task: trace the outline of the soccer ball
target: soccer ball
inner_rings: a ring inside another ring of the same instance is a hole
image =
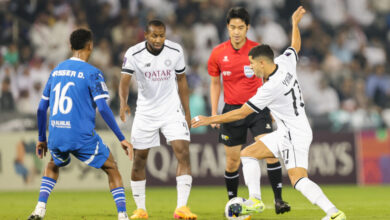
[[[233,198],[229,201],[228,202],[225,207],[225,215],[228,220],[250,220],[252,216],[248,215],[239,215],[242,209],[242,203],[246,201],[247,200],[241,197],[236,197],[234,198]]]

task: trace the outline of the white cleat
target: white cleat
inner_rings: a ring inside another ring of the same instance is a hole
[[[35,209],[31,215],[29,216],[28,220],[40,220],[44,219],[45,213],[46,213],[46,209],[45,204],[37,204],[36,208]]]
[[[119,212],[118,215],[118,220],[129,220],[128,216],[126,212]]]

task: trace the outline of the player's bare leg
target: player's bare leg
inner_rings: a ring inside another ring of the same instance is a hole
[[[125,194],[122,179],[120,174],[116,163],[111,153],[111,151],[109,155],[109,156],[101,168],[108,176],[109,186],[110,190],[112,194],[117,207],[118,217],[119,220],[128,220],[128,218],[126,210],[126,205]]]
[[[178,161],[176,176],[177,184],[177,206],[174,212],[174,218],[181,219],[197,219],[197,215],[193,214],[190,210],[187,205],[188,197],[189,197],[192,184],[191,168],[190,164],[189,151],[189,142],[184,140],[175,140],[171,142],[173,150]]]
[[[140,150],[138,149],[134,149],[134,156],[131,175],[131,187],[134,200],[136,204],[137,208],[133,213],[130,219],[147,219],[148,215],[146,211],[145,199],[146,177],[146,173],[145,168],[148,156],[149,149]]]
[[[269,180],[273,190],[274,195],[274,199],[275,209],[276,214],[283,214],[284,212],[288,212],[292,209],[291,208],[287,202],[283,201],[282,196],[282,167],[278,158],[266,158],[267,166],[267,171]],[[263,136],[267,134],[262,134],[255,137],[255,141],[260,139]]]
[[[31,215],[29,216],[28,220],[43,219],[45,215],[46,209],[46,204],[51,192],[54,187],[59,176],[59,167],[55,165],[55,164],[52,158],[51,159],[45,168],[44,173],[42,180],[40,192],[38,202],[35,209]]]
[[[123,182],[116,163],[111,153],[110,154],[106,162],[105,162],[101,168],[108,176],[109,186],[110,190],[120,187],[123,187]]]

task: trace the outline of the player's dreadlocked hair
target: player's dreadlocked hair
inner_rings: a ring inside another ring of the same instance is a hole
[[[71,48],[74,50],[80,50],[85,48],[86,44],[90,41],[92,41],[93,35],[91,31],[83,28],[78,29],[74,30],[70,36],[70,38]]]
[[[252,56],[252,59],[254,59],[258,57],[263,56],[267,58],[272,61],[274,60],[274,55],[273,51],[270,46],[266,44],[261,44],[263,45],[259,45],[255,47],[254,47],[249,51],[248,56]]]
[[[229,24],[231,19],[238,18],[244,21],[246,25],[249,25],[250,21],[250,17],[248,12],[245,8],[241,7],[234,7],[229,10],[229,11],[226,18],[227,24]]]

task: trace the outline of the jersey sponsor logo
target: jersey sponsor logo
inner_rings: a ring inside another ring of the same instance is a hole
[[[168,68],[172,63],[173,62],[169,59],[168,59],[164,61],[164,63]]]
[[[165,70],[162,70],[148,71],[144,73],[145,78],[149,79],[153,81],[160,81],[169,80],[171,76],[171,70],[169,69]]]
[[[224,56],[223,60],[221,61],[225,62],[229,62],[228,56]]]
[[[222,74],[224,76],[230,76],[231,74],[231,72],[229,71],[223,71]]]
[[[71,128],[71,124],[70,121],[65,121],[51,120],[51,125],[52,127],[61,128]]]
[[[254,73],[253,69],[249,66],[245,65],[244,68],[244,73],[247,78],[249,78],[253,77]]]

